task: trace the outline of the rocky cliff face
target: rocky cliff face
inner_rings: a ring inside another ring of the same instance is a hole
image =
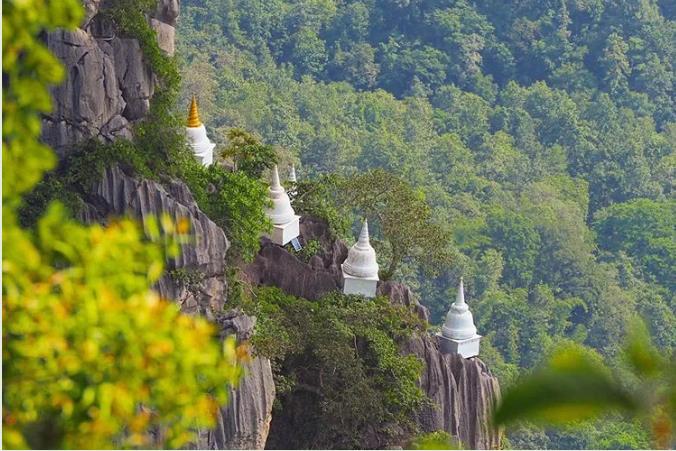
[[[83,0],[87,13],[84,23],[75,32],[59,31],[47,33],[48,46],[66,65],[67,78],[63,84],[53,89],[54,111],[43,119],[43,140],[63,156],[79,141],[90,138],[111,141],[120,137],[131,138],[133,124],[146,114],[155,88],[156,78],[143,56],[138,40],[118,35],[115,24],[106,21],[100,11],[115,4],[114,0]],[[180,256],[167,262],[168,271],[159,282],[157,288],[163,297],[176,300],[185,313],[204,315],[217,323],[223,335],[236,333],[240,340],[249,339],[256,320],[236,311],[224,311],[226,300],[225,255],[230,245],[223,231],[199,209],[186,185],[177,179],[162,183],[136,178],[119,167],[109,167],[87,196],[81,219],[90,222],[106,222],[110,217],[128,215],[142,220],[165,213],[175,219],[186,218],[190,221],[193,243],[184,245]],[[262,449],[267,438],[275,391],[269,359],[255,358],[248,365],[246,375],[237,389],[231,391],[230,403],[219,411],[217,429],[200,432],[195,447],[201,449]],[[160,47],[170,54],[174,49],[174,26],[179,10],[178,0],[159,0],[157,8],[148,20],[157,33]]]
[[[460,439],[468,449],[498,449],[500,445],[500,434],[489,427],[491,413],[495,403],[500,398],[500,388],[497,380],[483,362],[478,358],[465,359],[456,354],[444,354],[439,351],[439,346],[436,338],[428,335],[417,335],[403,346],[404,352],[415,354],[426,364],[419,385],[433,402],[418,412],[416,420],[422,430],[428,432],[443,430]]]
[[[500,434],[489,427],[489,420],[494,405],[501,396],[498,381],[479,358],[465,359],[457,355],[441,354],[436,338],[425,333],[418,333],[400,347],[403,353],[414,354],[424,362],[424,369],[419,384],[432,402],[416,414],[415,420],[423,432],[443,430],[460,439],[466,447],[474,449],[497,449],[500,445]],[[314,218],[302,217],[301,222],[301,235],[304,242],[315,240],[320,242],[323,252],[304,263],[283,248],[265,240],[257,257],[246,269],[246,276],[252,284],[276,286],[290,294],[316,300],[331,291],[342,289],[340,264],[346,258],[348,249],[343,242],[330,240],[326,225]],[[414,310],[421,319],[428,320],[428,310],[419,303],[408,287],[397,282],[380,282],[376,293],[390,298],[391,302],[408,306]],[[383,446],[375,437],[373,446]]]
[[[131,137],[132,124],[142,118],[148,111],[156,80],[151,68],[146,64],[138,40],[120,35],[115,24],[110,22],[101,11],[114,6],[115,0],[84,0],[86,15],[83,24],[74,31],[59,30],[48,33],[46,39],[50,50],[64,63],[67,74],[65,82],[52,90],[54,101],[54,110],[43,118],[43,139],[62,155],[74,144],[86,138],[96,138],[106,142],[119,137]],[[179,0],[159,0],[157,8],[149,19],[149,23],[157,31],[159,46],[171,55],[174,51],[175,22],[179,12]]]

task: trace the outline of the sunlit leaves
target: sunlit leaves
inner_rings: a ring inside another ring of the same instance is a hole
[[[175,304],[160,299],[148,287],[160,277],[165,246],[143,243],[143,233],[130,221],[119,221],[104,228],[100,226],[85,227],[68,219],[61,208],[54,204],[39,222],[34,238],[15,227],[3,245],[3,419],[6,432],[4,445],[14,447],[114,447],[115,443],[137,446],[148,445],[150,427],[160,426],[168,446],[178,446],[191,438],[191,427],[212,425],[214,406],[226,402],[228,385],[236,383],[240,375],[234,341],[227,341],[222,349],[215,338],[216,330],[204,320],[183,315]],[[163,220],[163,241],[167,240],[168,223]]]
[[[233,338],[220,343],[213,325],[203,319],[182,315],[177,305],[162,299],[150,288],[161,276],[165,257],[175,255],[189,227],[185,220],[172,221],[165,217],[145,222],[145,231],[129,220],[112,221],[106,228],[98,225],[87,227],[70,219],[60,204],[51,204],[33,230],[22,230],[16,222],[16,208],[22,196],[56,160],[48,147],[39,144],[40,113],[49,110],[50,99],[46,84],[59,82],[63,70],[37,37],[40,32],[55,27],[74,27],[83,14],[78,0],[40,1],[3,1],[3,243],[2,279],[3,301],[3,448],[102,448],[163,446],[178,447],[192,439],[194,427],[213,425],[216,407],[226,401],[229,388],[239,380],[241,351],[237,352]],[[160,431],[160,436],[154,440],[149,430]]]
[[[78,24],[83,12],[77,0],[52,1],[48,0],[25,0],[21,1],[3,1],[2,35],[3,45],[3,205],[15,206],[19,195],[27,190],[40,180],[42,174],[53,166],[55,159],[48,147],[39,143],[36,139],[40,132],[41,123],[37,113],[51,111],[51,99],[46,85],[59,83],[63,76],[63,68],[40,40],[36,39],[37,34],[45,29],[60,27],[71,28]]]
[[[405,448],[417,450],[440,450],[445,449],[449,450],[458,449],[462,449],[461,445],[462,444],[445,432],[438,431],[430,433],[417,435]]]

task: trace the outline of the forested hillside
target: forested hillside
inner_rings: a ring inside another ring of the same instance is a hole
[[[182,62],[183,104],[196,93],[209,134],[221,145],[228,144],[227,133],[233,126],[251,130],[266,143],[285,148],[296,162],[301,182],[328,173],[347,175],[379,167],[411,183],[432,206],[432,221],[452,234],[450,242],[439,242],[453,257],[433,278],[413,259],[405,260],[393,276],[413,286],[439,323],[451,300],[458,278],[463,275],[480,334],[486,334],[482,355],[506,387],[522,371],[537,365],[552,346],[570,339],[593,348],[621,372],[616,350],[630,319],[638,314],[646,321],[656,344],[667,353],[676,346],[676,202],[674,198],[674,169],[676,165],[676,99],[675,95],[676,9],[672,1],[535,0],[505,1],[426,0],[183,0],[177,45]],[[509,436],[513,447],[619,448],[649,446],[645,430],[610,418],[571,433],[526,428]],[[375,229],[379,255],[391,255],[391,249]]]

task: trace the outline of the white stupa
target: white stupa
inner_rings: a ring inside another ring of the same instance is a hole
[[[288,193],[291,197],[295,198],[297,191],[295,186],[297,182],[297,179],[295,170],[295,166],[292,164],[290,169],[289,171],[288,180],[292,185],[289,190]]]
[[[344,284],[343,291],[346,294],[356,294],[371,298],[375,297],[378,280],[379,265],[377,264],[375,251],[369,242],[368,221],[365,219],[362,226],[358,241],[349,249],[348,256],[341,266]]]
[[[199,117],[196,99],[194,95],[190,106],[186,130],[188,141],[192,148],[195,155],[204,166],[210,166],[213,162],[213,151],[215,144],[210,141],[206,133],[206,130]]]
[[[295,166],[293,163],[289,171],[288,181],[296,184],[297,180],[295,169]]]
[[[270,197],[272,201],[272,208],[266,210],[267,215],[273,224],[273,230],[270,238],[274,243],[282,246],[299,236],[299,222],[300,216],[296,215],[291,205],[289,197],[280,182],[277,165],[275,165],[272,172],[272,181],[269,190]]]
[[[463,279],[461,278],[457,294],[456,300],[451,306],[442,329],[441,333],[438,334],[441,352],[459,354],[465,358],[473,357],[479,355],[480,342],[481,336],[477,334],[477,330],[474,324],[473,317],[464,298],[464,292]]]

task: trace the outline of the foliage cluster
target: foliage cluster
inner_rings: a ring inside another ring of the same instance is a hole
[[[323,174],[312,180],[302,180],[296,183],[295,194],[291,196],[294,208],[298,213],[318,217],[324,219],[328,224],[330,233],[336,238],[345,238],[349,237],[352,222],[344,210],[339,207],[336,200],[339,198],[344,181],[343,177],[336,174]]]
[[[316,240],[311,240],[303,244],[305,245],[297,252],[290,243],[285,246],[285,249],[289,252],[295,253],[298,258],[305,263],[308,263],[312,257],[319,254],[322,250],[321,243]]]
[[[384,297],[371,300],[335,293],[326,296],[318,301],[311,301],[287,295],[277,288],[260,288],[255,290],[253,298],[242,303],[244,311],[257,317],[256,330],[252,342],[257,352],[272,359],[275,371],[279,412],[273,415],[270,443],[284,435],[288,441],[281,442],[297,448],[344,448],[361,447],[370,428],[392,422],[408,425],[412,412],[423,403],[424,396],[417,384],[422,366],[416,357],[399,354],[398,344],[421,326],[419,319],[407,308],[394,306]],[[302,406],[293,403],[302,394]]]
[[[355,212],[370,220],[370,231],[373,243],[377,249],[379,258],[387,263],[380,273],[381,280],[388,280],[392,278],[405,261],[414,261],[429,274],[437,274],[441,268],[450,263],[451,249],[443,244],[450,241],[450,233],[432,220],[431,207],[426,201],[424,191],[414,188],[404,179],[380,169],[374,169],[361,174],[349,176],[328,175],[311,181],[301,182],[298,186],[294,202],[299,211],[321,217],[328,222],[332,230],[345,230]]]
[[[117,446],[150,446],[151,430],[160,430],[168,446],[178,447],[191,440],[194,427],[213,425],[215,406],[226,401],[229,388],[239,380],[241,369],[233,340],[220,343],[212,326],[207,321],[182,315],[176,305],[161,300],[150,288],[162,274],[165,255],[175,255],[188,227],[185,222],[174,223],[167,218],[145,224],[147,240],[138,226],[125,219],[107,226],[86,227],[68,218],[60,204],[51,203],[32,231],[19,227],[17,211],[23,197],[56,162],[51,149],[39,143],[40,113],[49,111],[51,103],[47,86],[61,81],[63,69],[38,36],[46,30],[76,27],[82,16],[81,4],[75,0],[3,2],[3,239],[2,283],[3,303],[3,448],[111,448]]]
[[[231,259],[241,258],[248,260],[252,259],[258,251],[261,233],[270,229],[270,222],[265,213],[269,201],[267,185],[259,179],[250,177],[242,171],[231,171],[217,164],[205,167],[194,163],[186,174],[185,180],[194,196],[197,203],[202,211],[212,220],[222,228],[233,246],[229,254]]]
[[[277,156],[274,148],[270,145],[264,145],[252,135],[244,130],[236,128],[228,130],[227,137],[229,145],[221,151],[222,158],[229,158],[233,160],[236,170],[240,170],[250,177],[257,179],[261,177],[264,171],[271,169],[277,162]]]
[[[152,443],[150,430],[160,428],[165,446],[176,447],[193,440],[194,428],[213,426],[215,409],[227,401],[229,387],[236,384],[241,374],[233,338],[221,344],[214,326],[205,320],[184,315],[175,303],[160,299],[151,288],[163,272],[164,254],[174,255],[178,250],[177,242],[165,251],[162,246],[144,242],[144,232],[132,221],[122,220],[106,227],[81,225],[69,218],[58,204],[53,204],[39,221],[33,235],[15,227],[4,230],[3,239],[3,445],[8,447],[55,448],[110,448],[116,446],[146,447]],[[177,232],[168,218],[150,235],[154,241],[169,243],[171,235]],[[146,222],[146,230],[152,230],[152,225]]]
[[[455,449],[461,449],[461,444],[448,433],[441,431],[437,431],[429,433],[421,434],[412,439],[406,447],[407,449],[424,450],[438,450],[442,449],[446,450]]]

